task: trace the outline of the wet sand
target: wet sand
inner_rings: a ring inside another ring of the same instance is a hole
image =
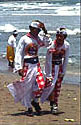
[[[6,86],[7,85],[12,82],[20,79],[21,78],[17,75],[19,74],[13,74],[9,72],[10,73],[0,73],[0,125],[80,125],[80,87],[79,85],[67,84],[62,84],[61,93],[60,92],[59,103],[59,110],[57,115],[52,115],[50,112],[50,107],[48,102],[41,104],[42,110],[41,116],[36,116],[35,111],[34,112],[34,117],[30,117],[25,114],[26,108],[19,103],[14,104],[14,100],[13,98],[9,92]],[[70,120],[73,119],[73,121]]]

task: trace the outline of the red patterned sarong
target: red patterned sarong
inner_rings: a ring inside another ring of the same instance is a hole
[[[12,83],[7,86],[10,92],[14,98],[15,102],[19,102],[19,101],[21,102],[24,98],[28,100],[27,103],[30,99],[31,98],[32,100],[32,96],[35,97],[40,97],[44,88],[45,84],[43,76],[40,65],[39,63],[34,65],[30,64],[29,63],[29,67],[27,63],[24,63],[24,69],[23,67],[24,71],[24,75],[21,79],[20,81],[15,81],[17,82]]]
[[[38,89],[34,91],[33,92],[34,96],[36,97],[40,97],[44,88],[45,84],[45,83],[42,71],[40,65],[40,63],[37,64],[37,69],[36,82],[38,86]],[[23,67],[24,73],[24,75],[21,79],[21,81],[24,81],[26,77],[28,69],[27,63],[24,63],[24,69]]]

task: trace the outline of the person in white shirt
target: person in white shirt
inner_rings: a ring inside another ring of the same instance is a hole
[[[38,56],[38,52],[39,48],[45,46],[49,46],[50,40],[50,39],[46,34],[47,32],[43,23],[37,20],[34,21],[33,20],[29,27],[30,31],[30,32],[20,38],[16,51],[15,60],[15,72],[18,72],[20,76],[22,76],[21,80],[18,82],[12,83],[14,84],[9,84],[8,87],[9,90],[13,96],[16,102],[20,102],[19,101],[28,109],[28,114],[26,115],[33,116],[33,112],[32,107],[33,105],[38,115],[40,115],[40,111],[41,109],[38,102],[38,98],[40,97],[45,85],[44,79],[43,76],[40,65]],[[42,29],[44,32],[44,34],[39,34],[39,33]]]
[[[9,37],[7,47],[7,54],[8,66],[14,68],[14,62],[15,54],[16,42],[16,38],[18,34],[17,30],[14,30],[12,35]]]
[[[56,33],[56,38],[52,43],[50,47],[49,46],[47,51],[46,58],[45,71],[46,79],[46,85],[41,97],[41,101],[42,103],[47,100],[51,101],[50,102],[51,109],[51,113],[54,114],[58,112],[58,98],[60,93],[61,85],[62,82],[65,75],[66,69],[68,62],[69,54],[69,50],[70,46],[68,42],[66,41],[67,33],[65,28],[62,27],[58,29]]]

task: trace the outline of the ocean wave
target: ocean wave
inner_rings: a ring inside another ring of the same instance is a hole
[[[48,15],[49,16],[49,15],[52,15],[52,16],[58,16],[59,15],[59,16],[62,16],[63,15],[63,16],[80,16],[80,7],[77,6],[73,6],[73,7],[72,6],[69,7],[69,6],[64,6],[64,7],[36,7],[35,5],[34,7],[29,7],[29,8],[27,8],[27,10],[32,10],[33,11],[33,13],[30,13],[30,11],[28,11],[28,13],[24,13],[22,14],[22,12],[19,13],[14,13],[12,15],[15,15],[15,16],[22,15],[23,17],[24,15],[35,15],[36,14],[36,15]],[[21,9],[24,11],[26,10],[25,6],[24,8]],[[38,13],[36,12],[36,9],[38,9]],[[42,10],[42,13],[40,13],[40,10]],[[46,11],[46,10],[48,10]],[[45,11],[46,11],[46,12]],[[47,12],[48,11],[48,12]]]
[[[67,16],[65,15],[69,16],[76,15],[74,16],[79,15],[80,17],[80,7],[76,6],[65,6],[63,7],[58,7],[55,11],[57,16],[58,15],[64,15]]]
[[[66,30],[67,34],[70,35],[75,35],[80,34],[80,29],[77,28],[73,30],[67,29]],[[49,34],[55,34],[57,32],[55,31],[48,31]]]
[[[76,28],[72,30],[68,29],[66,29],[67,34],[70,35],[75,35],[80,34],[80,27],[79,29],[77,28]]]
[[[76,59],[75,58],[71,59],[73,58],[69,58],[68,63],[71,64],[75,64],[76,63]]]
[[[80,6],[80,3],[76,3],[76,6]]]
[[[24,13],[24,11],[28,11],[29,14],[31,9],[36,15],[35,11],[36,13],[36,8],[38,10],[38,14],[41,13],[39,14],[45,14],[48,12],[45,13],[46,10],[48,11],[49,9],[50,11],[50,15],[52,12],[52,16],[53,14],[56,15],[63,15],[67,16],[65,15],[70,16],[75,15],[76,17],[76,15],[80,16],[80,3],[76,3],[75,5],[63,5],[63,3],[61,3],[57,1],[57,4],[56,2],[54,3],[49,3],[43,2],[37,3],[39,2],[32,2],[29,3],[27,2],[28,3],[24,2],[20,3],[22,2],[18,3],[17,2],[15,3],[16,2],[12,3],[14,2],[10,3],[6,3],[0,4],[0,6],[2,10],[3,11],[7,10],[8,11],[19,11],[21,16],[23,10]],[[40,13],[40,9],[41,10],[45,10],[43,13],[43,11]],[[16,16],[18,13],[15,13]]]
[[[11,32],[16,29],[16,27],[10,24],[5,24],[4,26],[0,26],[0,31],[7,32]]]
[[[11,32],[16,29],[17,30],[19,31],[17,32],[29,32],[29,30],[27,29],[19,29],[16,27],[10,24],[5,24],[4,26],[0,26],[0,32]],[[70,29],[66,29],[66,31],[68,35],[76,35],[81,33],[80,30],[80,28],[76,28],[72,30]],[[48,33],[51,34],[55,34],[57,32],[55,30],[51,30],[49,31],[48,29]]]

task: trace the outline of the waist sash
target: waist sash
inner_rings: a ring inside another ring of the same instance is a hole
[[[62,60],[55,60],[51,62],[53,63],[51,64],[58,65],[62,64]]]
[[[36,57],[24,59],[24,62],[27,63],[35,64],[39,62],[38,56]]]

